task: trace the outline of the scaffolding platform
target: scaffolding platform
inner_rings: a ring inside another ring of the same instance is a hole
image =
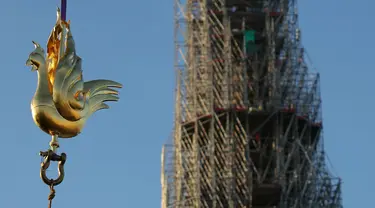
[[[248,108],[240,106],[236,106],[230,109],[220,108],[215,108],[215,115],[218,116],[222,126],[226,126],[226,117],[228,113],[234,115],[238,118],[241,123],[245,124],[247,123],[250,130],[253,134],[249,136],[253,136],[257,132],[261,133],[261,137],[268,137],[273,135],[265,135],[269,132],[273,132],[275,127],[275,122],[279,123],[283,123],[283,127],[282,132],[286,132],[289,123],[294,122],[298,132],[307,132],[306,136],[302,136],[301,143],[305,146],[313,145],[319,143],[315,140],[319,139],[320,132],[322,128],[322,122],[315,123],[311,122],[306,116],[298,116],[294,110],[283,109],[275,112],[261,111],[253,111],[249,112]],[[194,133],[195,122],[199,122],[202,127],[208,132],[213,115],[200,115],[195,119],[190,121],[182,122],[182,127],[190,134]],[[259,132],[260,129],[263,132]],[[291,141],[294,138],[290,138]]]

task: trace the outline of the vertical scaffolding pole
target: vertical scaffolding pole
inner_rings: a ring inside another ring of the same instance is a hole
[[[163,208],[182,208],[186,207],[203,208],[245,208],[278,206],[283,207],[306,207],[315,206],[322,208],[335,204],[333,208],[341,208],[339,204],[339,188],[334,189],[333,181],[319,175],[328,175],[328,171],[321,157],[322,148],[320,97],[318,93],[318,76],[313,76],[303,57],[299,57],[302,47],[297,32],[298,25],[295,0],[284,0],[256,2],[232,0],[187,0],[183,2],[176,0],[176,18],[183,16],[182,20],[176,20],[175,33],[183,34],[176,44],[178,72],[174,141],[174,181],[170,182],[164,170],[162,176],[167,188],[163,187],[163,197],[171,200],[163,200]],[[243,34],[248,27],[257,31],[256,45],[259,50],[249,59],[246,49]],[[248,112],[251,103],[265,104],[265,108],[260,108],[255,112]],[[257,84],[250,83],[256,89],[254,99],[249,96],[249,79]],[[260,136],[256,142],[252,135],[257,132]],[[280,30],[286,31],[280,38]]]

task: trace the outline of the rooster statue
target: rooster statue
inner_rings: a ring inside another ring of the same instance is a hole
[[[45,57],[45,51],[39,44],[33,41],[35,49],[29,56],[26,65],[32,67],[31,71],[37,71],[38,77],[37,88],[31,103],[31,108],[33,120],[40,129],[52,136],[52,140],[57,142],[57,138],[71,138],[77,136],[81,131],[88,118],[95,112],[102,109],[107,109],[110,107],[104,102],[109,101],[118,101],[118,91],[113,88],[121,88],[122,84],[109,80],[96,80],[85,82],[83,81],[81,64],[82,64],[81,58],[76,54],[75,45],[70,28],[70,22],[63,21],[60,17],[60,12],[58,8],[57,17],[57,21],[50,35],[47,46],[47,57]]]

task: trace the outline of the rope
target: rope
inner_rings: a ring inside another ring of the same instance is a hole
[[[50,193],[48,197],[49,203],[48,208],[51,208],[52,206],[52,201],[55,196],[55,190],[53,186],[54,185],[50,185]]]

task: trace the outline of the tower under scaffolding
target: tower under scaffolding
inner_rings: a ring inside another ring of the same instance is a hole
[[[301,34],[298,23],[297,0],[175,0],[175,66],[177,77],[175,116],[173,136],[163,147],[162,162],[162,208],[310,208],[341,208],[341,181],[330,173],[325,163],[321,109],[321,98],[319,90],[319,74],[313,71],[301,42]]]

